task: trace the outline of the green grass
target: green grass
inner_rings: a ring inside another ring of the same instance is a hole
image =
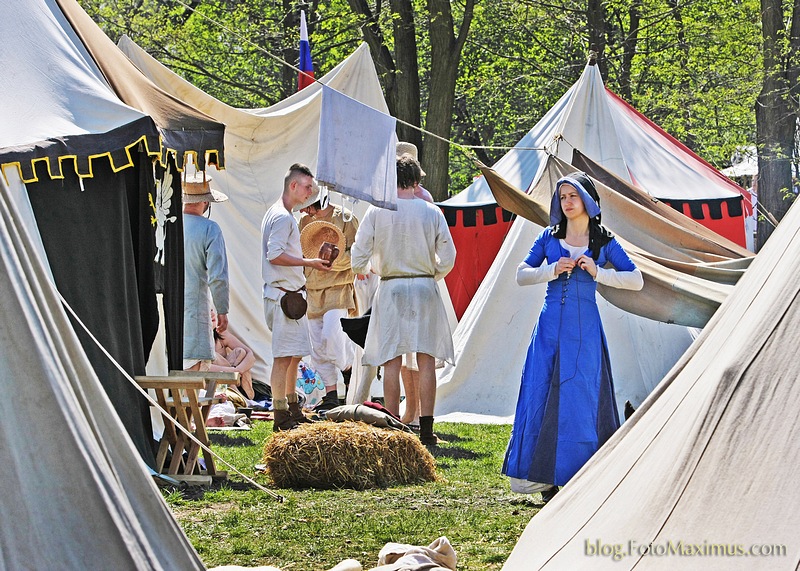
[[[204,491],[163,491],[165,497],[189,538],[208,567],[226,564],[249,566],[273,565],[287,571],[317,571],[326,569],[347,558],[355,558],[366,568],[376,566],[380,549],[388,542],[426,545],[440,536],[447,536],[458,555],[458,570],[463,571],[500,569],[527,523],[541,508],[538,493],[531,497],[512,494],[500,470],[511,426],[437,423],[435,429],[443,444],[434,450],[439,481],[426,484],[365,491],[343,490],[297,490],[272,488],[266,476],[258,475],[255,480],[285,497],[283,504],[234,476],[227,482]],[[252,478],[254,465],[261,462],[263,444],[271,435],[271,422],[256,422],[252,431],[212,433],[213,447],[218,454]]]

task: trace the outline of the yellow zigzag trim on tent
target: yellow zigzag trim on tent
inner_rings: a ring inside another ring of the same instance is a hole
[[[64,179],[64,168],[62,163],[71,160],[76,174],[82,179],[94,177],[93,168],[93,161],[102,158],[107,158],[112,169],[115,173],[134,166],[132,151],[139,143],[143,144],[148,155],[156,158],[165,166],[168,153],[178,157],[178,150],[164,147],[162,137],[159,136],[159,150],[150,150],[147,135],[143,135],[138,139],[124,147],[127,158],[127,164],[115,164],[112,151],[87,156],[89,167],[89,173],[82,173],[78,171],[78,156],[74,154],[53,157],[58,159],[58,172],[54,174],[51,169],[52,157],[40,157],[31,160],[31,167],[34,177],[26,179],[23,176],[22,163],[17,161],[0,164],[0,168],[7,184],[9,183],[6,173],[6,167],[16,168],[20,179],[25,183],[39,182],[40,178],[37,172],[37,163],[44,163],[47,171],[47,175],[51,180]],[[215,156],[218,170],[224,170],[224,165],[219,165],[220,150],[215,149],[206,150],[206,157]],[[184,151],[184,160],[182,164],[186,164],[187,158],[191,158],[193,163],[197,164],[197,151]],[[179,168],[180,173],[184,168]]]

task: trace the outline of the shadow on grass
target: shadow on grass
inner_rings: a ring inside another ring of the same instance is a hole
[[[211,485],[207,486],[194,486],[183,484],[177,488],[171,487],[165,487],[172,492],[178,492],[183,500],[192,501],[202,500],[207,492],[215,492],[224,489],[241,492],[259,489],[250,483],[242,480],[234,479],[214,479]]]
[[[213,445],[231,447],[241,447],[254,446],[256,443],[251,439],[249,435],[245,435],[241,433],[233,434],[231,432],[213,431],[208,431],[210,441]]]
[[[461,446],[431,446],[427,448],[436,459],[473,460],[486,457],[486,453],[479,453],[464,447],[465,443],[471,442],[472,439],[462,437],[458,435],[437,430],[436,433],[440,441],[449,445],[455,444]]]

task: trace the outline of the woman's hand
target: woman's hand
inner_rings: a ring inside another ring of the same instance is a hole
[[[594,278],[596,277],[597,273],[597,267],[595,262],[593,258],[584,254],[579,257],[576,261],[576,265],[582,269],[586,271]]]
[[[562,257],[557,261],[555,272],[556,276],[566,272],[568,275],[572,272],[577,262],[567,257]]]

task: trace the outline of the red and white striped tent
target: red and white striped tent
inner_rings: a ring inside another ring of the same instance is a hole
[[[732,182],[712,166],[604,86],[599,70],[592,64],[586,66],[580,78],[523,138],[492,167],[501,176],[520,189],[528,189],[539,179],[549,152],[570,163],[574,148],[622,179],[632,183],[712,230],[740,245],[747,247],[744,219],[753,214],[749,193]],[[497,206],[485,180],[481,177],[460,193],[441,204],[446,211],[458,252],[470,252],[470,256],[460,256],[455,268],[446,279],[457,315],[460,319],[489,268],[510,225],[510,216]]]

